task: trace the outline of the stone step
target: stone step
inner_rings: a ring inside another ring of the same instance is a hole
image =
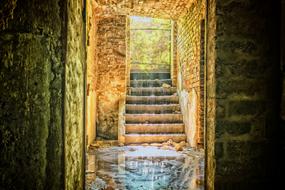
[[[180,108],[179,104],[144,104],[138,105],[130,104],[126,104],[126,113],[138,114],[143,113],[151,113],[155,114],[166,113],[180,113]]]
[[[161,87],[141,87],[137,88],[129,87],[128,90],[129,95],[140,96],[157,96],[172,95],[176,93],[176,88],[174,87],[165,88]]]
[[[171,139],[175,142],[177,142],[177,143],[182,141],[186,141],[186,135],[184,134],[126,134],[125,137],[125,144],[131,144],[148,143],[160,143],[165,142]]]
[[[163,73],[169,73],[170,69],[171,68],[142,68],[144,69],[136,68],[131,68],[130,72],[133,73],[141,73],[148,72]]]
[[[170,72],[131,72],[130,77],[131,80],[143,80],[147,79],[151,80],[160,79],[170,79],[171,77]]]
[[[127,124],[136,123],[147,124],[168,123],[183,123],[183,121],[182,114],[125,114],[125,119]]]
[[[126,133],[150,133],[148,134],[155,133],[162,133],[160,134],[167,133],[183,133],[184,131],[184,124],[178,123],[179,124],[175,123],[171,124],[126,124],[125,127]]]
[[[129,104],[177,104],[179,103],[179,99],[177,95],[176,96],[172,95],[173,96],[127,96],[126,99],[126,103]]]
[[[162,87],[164,83],[165,84],[172,85],[172,83],[171,79],[160,79],[162,80],[156,79],[158,80],[131,80],[130,83],[131,87]]]
[[[143,63],[134,63],[136,64],[131,64],[131,71],[137,71],[135,70],[142,71],[152,71],[150,72],[157,71],[161,71],[159,72],[164,71],[169,72],[171,68],[171,65],[169,64],[157,64],[153,63],[149,64]]]

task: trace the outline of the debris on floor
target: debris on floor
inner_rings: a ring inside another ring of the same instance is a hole
[[[102,148],[95,148],[90,150],[88,155],[87,164],[88,171],[95,171],[93,172],[86,173],[86,186],[87,190],[160,190],[189,190],[204,190],[204,154],[203,150],[197,150],[187,147],[187,143],[185,142],[176,143],[171,140],[163,143],[156,143],[141,145],[125,146],[121,147],[117,146],[113,146]]]

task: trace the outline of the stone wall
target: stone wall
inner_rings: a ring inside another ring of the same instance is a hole
[[[205,108],[206,118],[205,116],[206,121],[205,130],[206,134],[205,145],[205,169],[206,189],[213,190],[215,185],[215,178],[216,162],[215,157],[219,152],[216,153],[217,147],[216,149],[215,140],[216,116],[219,116],[224,111],[219,108],[216,102],[216,26],[217,28],[216,19],[217,15],[216,14],[216,0],[209,0],[207,5],[206,32],[207,30],[206,55],[206,65],[205,69],[206,79],[205,92],[206,90],[206,104]]]
[[[84,183],[84,144],[83,140],[84,138],[84,99],[84,82],[85,78],[84,73],[86,68],[85,59],[85,41],[83,41],[85,33],[84,30],[84,21],[82,16],[83,8],[83,1],[75,1],[69,0],[67,6],[67,41],[66,52],[65,75],[64,119],[64,144],[65,150],[64,154],[65,168],[65,190],[83,189]]]
[[[201,43],[201,40],[204,29],[201,27],[201,23],[205,18],[206,13],[205,2],[204,0],[200,0],[192,5],[185,16],[178,20],[178,38],[177,42],[178,66],[178,82],[180,101],[181,106],[188,140],[191,146],[203,145],[203,111],[204,113],[203,104],[204,100],[203,96],[204,66],[204,58],[203,51],[204,43]]]
[[[8,2],[13,4],[8,11],[9,19],[6,14],[2,15],[2,8],[8,8],[2,5],[9,1],[1,1],[0,5],[0,23],[5,23],[3,28],[1,24],[0,35],[0,138],[0,153],[1,157],[0,168],[0,189],[63,189],[63,167],[62,156],[63,152],[62,127],[63,94],[64,52],[64,44],[62,35],[65,31],[65,11],[64,7],[65,1],[53,0],[19,0]]]
[[[126,21],[126,16],[118,16],[114,15],[106,18],[101,18],[98,23],[98,41],[97,45],[98,53],[98,74],[97,91],[98,95],[97,102],[98,107],[97,110],[97,138],[108,139],[117,139],[118,127],[118,111],[119,99],[125,96],[126,90]]]
[[[216,25],[216,58],[215,62],[216,88],[216,116],[215,139],[215,155],[214,162],[216,162],[215,177],[215,189],[264,189],[266,184],[270,184],[273,174],[274,146],[276,126],[278,126],[278,116],[279,104],[278,100],[279,84],[278,74],[280,69],[278,43],[279,32],[277,26],[273,24],[279,18],[274,14],[278,13],[277,2],[273,3],[268,1],[249,0],[234,0],[230,1],[216,0]],[[213,108],[208,105],[208,110]],[[209,96],[213,92],[208,91]]]
[[[10,0],[12,1],[5,0],[4,2],[4,0],[0,2],[0,8],[1,6],[0,13],[0,29],[3,30],[7,28],[8,26],[9,20],[11,20],[13,18],[14,10],[15,9],[17,4],[17,0]]]
[[[126,0],[122,1],[106,0],[97,0],[98,4],[103,7],[104,7],[104,14],[107,15],[111,15],[115,14],[120,15],[132,15],[152,17],[157,18],[176,19],[182,15],[186,14],[185,13],[192,4],[198,0],[144,0],[140,1],[136,0]]]
[[[97,33],[98,13],[100,13],[100,10],[95,0],[87,1],[87,38],[87,88],[86,119],[86,143],[87,147],[95,140],[96,136],[96,128],[97,108],[97,96],[96,89],[98,72],[97,57]]]

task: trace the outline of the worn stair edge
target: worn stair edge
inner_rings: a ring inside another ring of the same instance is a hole
[[[151,92],[156,91],[170,91],[175,92],[177,91],[176,87],[129,87],[128,90],[133,91],[153,91]]]
[[[167,96],[169,95],[163,96],[132,96],[128,95],[126,98],[126,103],[129,104],[137,104],[139,105],[147,103],[150,104],[166,104],[179,103],[179,97],[177,95],[173,95]]]
[[[148,72],[163,73],[168,73],[170,69],[171,68],[143,68],[145,69],[139,68],[131,68],[130,71],[132,73],[139,73]]]
[[[182,141],[186,141],[186,135],[184,134],[126,134],[125,137],[125,144],[130,144],[147,143],[160,143],[165,142],[171,139],[172,140],[177,143]]]
[[[177,114],[173,113],[175,114],[125,114],[125,117],[126,123],[146,123],[144,124],[151,123],[179,123],[183,122],[182,114]]]
[[[132,87],[129,87],[128,90],[128,94],[130,95],[147,96],[159,96],[172,95],[176,93],[177,91],[175,87],[164,88],[162,87],[140,87],[136,88]]]
[[[170,79],[171,77],[170,72],[131,72],[130,77],[131,80],[142,79]]]
[[[160,80],[131,80],[130,83],[131,87],[161,87],[165,84],[172,85],[172,83],[171,79],[162,79]]]
[[[179,104],[138,104],[140,105],[134,104],[126,104],[126,113],[140,114],[141,113],[158,113],[156,114],[163,113],[181,113]]]
[[[126,133],[161,133],[159,134],[168,133],[183,133],[184,131],[184,124],[180,123],[178,124],[126,124],[125,127]]]

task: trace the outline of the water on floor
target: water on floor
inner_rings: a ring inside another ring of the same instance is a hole
[[[123,147],[112,147],[95,149],[90,151],[88,155],[86,178],[86,188],[89,190],[111,190],[115,189],[122,190],[203,190],[204,168],[204,158],[203,151],[195,151],[190,148],[186,148],[182,151],[178,152],[170,149],[163,149],[159,147],[151,146],[127,146]]]

